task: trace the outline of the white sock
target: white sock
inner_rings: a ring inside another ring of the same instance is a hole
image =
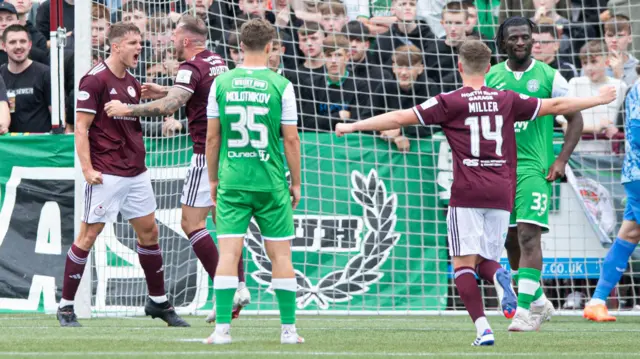
[[[221,324],[217,323],[215,327],[215,331],[221,334],[227,334],[230,330],[230,324]]]
[[[593,298],[589,301],[588,305],[606,305],[606,301],[605,301],[601,299]]]
[[[237,290],[241,290],[245,288],[246,288],[246,283],[244,282],[240,282],[239,281]]]
[[[66,300],[62,298],[61,299],[59,304],[59,308],[62,308],[66,306],[73,306],[74,304],[74,300]]]
[[[292,332],[295,332],[296,330],[295,324],[283,324],[282,327],[282,331],[286,331],[285,330]]]
[[[516,315],[521,314],[526,315],[524,316],[529,316],[530,314],[530,310],[522,308],[523,307],[517,307],[516,311]]]
[[[542,296],[536,300],[531,303],[532,306],[537,306],[535,307],[543,306],[547,300],[547,298],[543,290]]]
[[[168,299],[166,295],[161,295],[163,296],[149,296],[150,299],[154,302],[158,304],[160,304],[164,303],[168,301]]]
[[[487,329],[491,329],[488,321],[485,317],[481,317],[476,320],[474,324],[475,324],[477,332],[477,336],[480,337]]]

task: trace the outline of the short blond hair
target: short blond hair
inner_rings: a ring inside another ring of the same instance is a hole
[[[398,66],[407,67],[423,65],[423,57],[421,52],[417,46],[413,45],[402,45],[395,49],[393,56],[393,63]]]
[[[488,46],[483,41],[477,40],[465,40],[459,49],[459,58],[465,73],[472,75],[484,74],[487,68],[490,64],[492,53]]]

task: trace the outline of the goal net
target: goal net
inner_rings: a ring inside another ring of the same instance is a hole
[[[408,128],[399,133],[361,134],[338,139],[329,131],[336,122],[355,120],[424,102],[427,98],[461,85],[457,72],[456,37],[468,29],[488,43],[498,58],[492,39],[502,18],[522,14],[542,22],[528,0],[506,2],[525,9],[500,7],[500,1],[475,2],[492,5],[461,6],[465,14],[460,21],[455,7],[446,11],[453,15],[441,23],[443,1],[397,0],[382,3],[350,0],[331,2],[271,0],[165,0],[143,1],[128,0],[121,9],[104,9],[94,0],[92,7],[77,5],[77,10],[87,13],[78,29],[92,28],[92,43],[75,44],[91,48],[93,64],[106,58],[110,52],[106,35],[109,24],[122,19],[136,23],[143,31],[143,49],[139,66],[131,71],[140,81],[172,85],[179,63],[170,37],[181,12],[203,17],[209,29],[208,48],[222,54],[231,69],[243,62],[236,27],[255,13],[277,23],[280,42],[268,65],[295,83],[299,102],[302,163],[303,199],[295,214],[296,239],[291,244],[298,285],[298,309],[303,314],[436,314],[465,313],[456,291],[447,246],[446,214],[452,179],[452,157],[446,140],[438,128]],[[619,177],[623,155],[623,117],[618,116],[622,101],[598,114],[584,114],[585,126],[597,127],[591,135],[586,134],[567,166],[567,181],[554,183],[551,195],[541,197],[537,205],[550,208],[550,231],[542,236],[544,262],[542,271],[545,293],[557,307],[576,314],[594,290],[602,261],[620,226],[626,197]],[[159,227],[167,294],[180,313],[201,314],[212,309],[213,286],[181,228],[180,195],[192,152],[184,108],[172,116],[143,119],[148,164],[158,205],[156,215]],[[148,291],[135,249],[136,236],[131,226],[120,218],[107,226],[93,248],[84,289],[93,315],[141,316]],[[623,18],[618,19],[619,31],[607,34],[598,15],[608,9],[592,7],[591,1],[573,0],[573,5],[561,0],[556,11],[569,22],[565,23],[550,13],[553,34],[536,34],[533,51],[537,59],[561,67],[562,75],[581,76],[580,48],[589,40],[628,41],[629,55],[640,52],[635,21],[640,4],[617,9],[616,13],[633,17],[631,35],[626,37]],[[257,226],[253,222],[247,232],[243,254],[246,282],[253,299],[246,313],[269,314],[277,309],[276,299],[270,289],[271,270]],[[638,263],[635,256],[612,298],[612,308],[634,309]],[[482,284],[486,308],[493,312],[499,304],[492,286]],[[556,127],[554,147],[557,155],[563,144],[561,120]],[[622,50],[624,82],[632,75],[628,54]],[[209,217],[207,227],[215,239],[215,227]],[[345,31],[346,40],[329,35]],[[572,81],[576,95],[585,93]],[[508,267],[506,252],[500,262]],[[435,39],[451,35],[452,41]]]

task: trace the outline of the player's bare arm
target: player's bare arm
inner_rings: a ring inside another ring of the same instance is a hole
[[[109,116],[164,116],[173,114],[191,98],[192,93],[179,87],[172,87],[164,98],[143,104],[133,105],[122,104],[120,101],[115,100],[111,101],[105,105],[105,110]]]
[[[211,188],[211,195],[214,205],[216,205],[217,191],[217,187],[219,182],[218,173],[220,148],[221,144],[220,129],[220,123],[219,118],[208,118],[205,154],[207,163],[209,180]]]
[[[580,140],[583,130],[583,119],[580,111],[564,115],[567,120],[567,125],[564,138],[564,142],[561,151],[554,162],[550,167],[546,179],[549,181],[554,181],[560,178],[564,177],[566,165],[568,162],[569,158]]]
[[[90,127],[94,120],[95,114],[84,112],[77,112],[75,131],[75,142],[78,156],[85,179],[89,184],[102,184],[102,173],[94,170],[91,162],[89,140],[88,132]]]
[[[361,121],[353,123],[341,123],[337,124],[335,129],[337,137],[341,137],[346,134],[358,131],[382,131],[402,128],[407,126],[420,124],[418,118],[412,109],[406,109],[386,113]]]
[[[549,115],[564,115],[574,113],[600,105],[605,105],[613,102],[616,98],[617,89],[612,86],[601,87],[599,96],[583,97],[564,97],[541,100],[541,107],[537,117]]]
[[[282,125],[282,131],[285,155],[290,173],[291,177],[291,184],[290,191],[292,198],[292,206],[295,210],[300,200],[301,196],[301,162],[300,141],[297,125]]]

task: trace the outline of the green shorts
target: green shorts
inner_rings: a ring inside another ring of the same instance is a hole
[[[251,218],[254,217],[262,235],[265,240],[279,241],[290,240],[294,238],[294,231],[293,214],[289,192],[284,190],[269,192],[258,192],[219,188],[217,194],[216,217],[216,226],[217,238],[245,237]]]
[[[517,176],[516,194],[513,209],[510,220],[510,227],[514,227],[519,223],[529,223],[537,225],[542,228],[543,233],[549,232],[549,216],[550,198],[552,183],[547,181],[544,173],[524,173]]]

